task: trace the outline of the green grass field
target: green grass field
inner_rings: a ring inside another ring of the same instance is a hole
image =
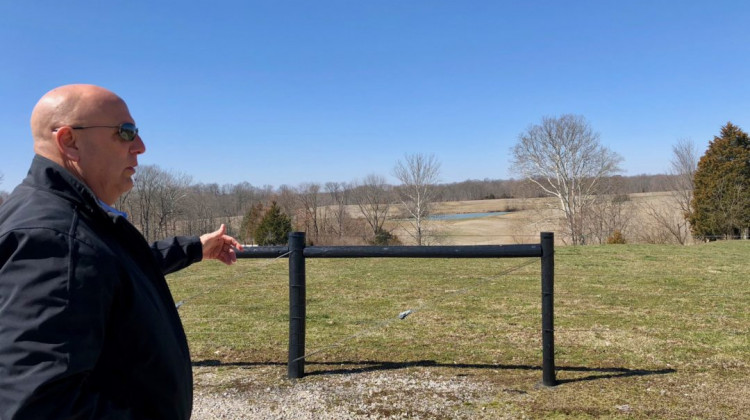
[[[750,286],[750,240],[688,246],[628,245],[557,247],[555,259],[555,338],[558,387],[541,388],[540,260],[536,259],[312,259],[307,261],[307,313],[306,346],[308,355],[305,381],[326,381],[330,376],[378,370],[430,371],[431,375],[468,378],[485,384],[482,398],[462,402],[462,408],[512,417],[551,418],[750,418]],[[176,301],[186,300],[180,311],[196,364],[214,366],[218,375],[229,366],[275,366],[276,377],[255,379],[277,382],[286,376],[288,328],[288,273],[286,260],[245,259],[230,267],[212,262],[201,263],[168,277]],[[414,312],[402,321],[398,313],[410,309]]]

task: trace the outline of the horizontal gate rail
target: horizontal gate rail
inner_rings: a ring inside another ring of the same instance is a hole
[[[364,257],[375,258],[498,258],[529,257],[541,257],[541,245],[481,245],[479,246],[338,246],[324,247],[320,246],[306,247],[303,252],[306,258],[360,258]]]
[[[261,247],[249,246],[244,246],[242,251],[236,251],[237,258],[277,258],[285,256],[289,250],[288,246],[265,246]]]
[[[515,258],[542,257],[542,245],[534,244],[526,245],[489,245],[467,246],[313,246],[304,248],[303,253],[305,258]],[[262,247],[247,247],[236,253],[238,258],[276,258],[285,256],[289,251],[289,246],[266,246]]]

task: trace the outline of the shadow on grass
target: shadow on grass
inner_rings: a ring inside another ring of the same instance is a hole
[[[522,365],[488,364],[440,363],[430,360],[421,360],[409,362],[357,361],[327,362],[307,362],[305,366],[315,370],[306,372],[305,376],[324,375],[341,375],[403,369],[415,367],[505,370],[515,370],[542,371],[542,366]],[[664,369],[652,370],[621,368],[617,367],[601,368],[565,366],[557,366],[555,370],[559,372],[582,372],[591,374],[580,378],[564,379],[557,379],[558,385],[570,383],[606,379],[668,374],[675,373],[676,369]],[[223,362],[216,360],[193,361],[193,366],[208,367],[216,366],[241,367],[268,366],[284,366],[288,364],[281,362]]]

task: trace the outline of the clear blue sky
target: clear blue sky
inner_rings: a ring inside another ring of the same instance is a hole
[[[674,144],[681,138],[691,138],[702,151],[728,120],[750,131],[750,1],[473,1],[469,0],[213,1],[0,1],[0,123],[3,129],[0,190],[10,191],[25,175],[33,153],[28,125],[29,113],[39,97],[54,86],[71,83],[95,83],[115,91],[127,101],[148,149],[139,162],[191,175],[194,182],[298,185],[303,182],[350,181],[374,172],[395,183],[390,170],[405,153],[434,153],[442,164],[442,182],[510,177],[509,152],[520,133],[543,117],[571,113],[585,116],[606,146],[623,156],[626,175],[666,173]]]

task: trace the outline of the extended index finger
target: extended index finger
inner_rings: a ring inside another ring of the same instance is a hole
[[[225,236],[225,239],[228,239],[231,245],[232,246],[240,250],[242,250],[243,249],[241,244],[234,238],[230,236]]]

